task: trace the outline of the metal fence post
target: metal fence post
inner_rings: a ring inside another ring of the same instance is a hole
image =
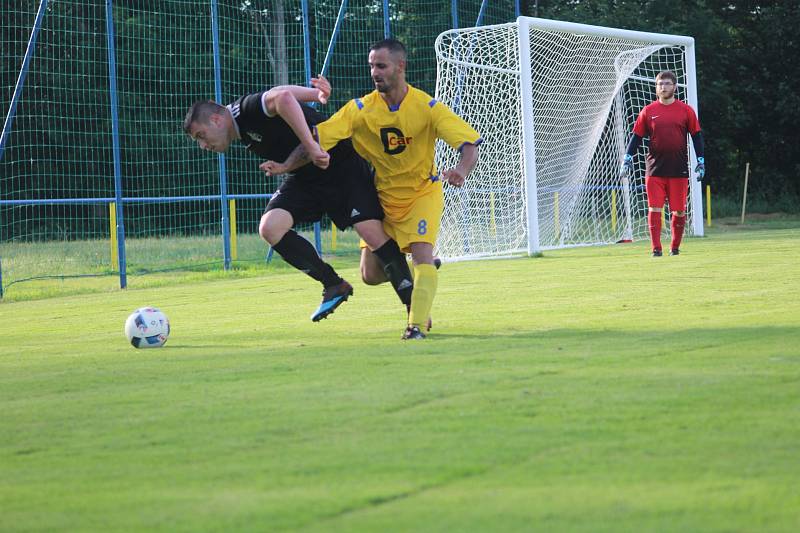
[[[218,154],[219,170],[220,196],[221,215],[222,213],[221,226],[221,230],[223,242],[223,262],[225,270],[229,270],[231,266],[230,237],[230,225],[228,213],[226,162],[224,154]],[[220,54],[219,45],[219,27],[217,1],[211,0],[212,37],[213,41],[214,74],[215,82],[215,98],[218,103],[222,103]]]
[[[106,0],[106,17],[109,81],[109,86],[111,105],[113,159],[116,212],[116,227],[120,283],[120,288],[127,288],[124,222],[124,211],[121,168],[121,161],[119,131],[118,100],[116,69],[115,35],[113,17],[113,0]]]

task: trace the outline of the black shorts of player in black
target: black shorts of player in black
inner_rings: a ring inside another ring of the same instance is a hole
[[[317,222],[326,214],[341,231],[362,221],[374,219],[382,220],[384,216],[375,188],[372,170],[366,162],[354,152],[344,155],[335,149],[331,152],[331,163],[327,170],[315,169],[310,175],[298,176],[294,174],[288,175],[267,205],[265,213],[276,208],[284,209],[290,213],[296,223],[307,222]]]

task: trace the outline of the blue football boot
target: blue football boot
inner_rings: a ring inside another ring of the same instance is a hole
[[[336,308],[347,300],[353,293],[353,287],[347,281],[343,280],[339,284],[324,288],[323,299],[320,305],[311,316],[311,320],[314,322],[320,321],[333,313]]]

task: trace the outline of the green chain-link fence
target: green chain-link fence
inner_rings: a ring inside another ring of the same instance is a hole
[[[111,273],[120,269],[113,227],[124,214],[124,255],[130,272],[223,263],[223,218],[233,221],[231,251],[234,261],[263,261],[268,247],[257,238],[257,224],[267,200],[279,183],[258,171],[256,157],[235,146],[225,157],[225,196],[222,200],[219,157],[200,151],[182,131],[181,122],[188,107],[197,99],[218,97],[226,104],[240,95],[279,84],[306,84],[308,75],[325,71],[335,88],[332,100],[321,112],[331,115],[343,102],[372,90],[366,61],[369,45],[387,35],[402,39],[409,49],[409,82],[432,94],[435,90],[436,68],[433,39],[445,29],[511,21],[519,14],[518,0],[403,1],[197,0],[51,0],[47,1],[11,0],[5,4],[0,71],[0,97],[5,118],[0,156],[0,266],[3,286],[29,277]],[[334,252],[329,224],[322,222],[322,251]],[[339,234],[336,251],[355,249],[355,240]]]

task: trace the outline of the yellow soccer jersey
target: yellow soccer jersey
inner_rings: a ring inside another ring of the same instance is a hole
[[[328,120],[317,125],[319,141],[323,149],[328,150],[342,140],[350,137],[358,153],[372,164],[376,172],[376,186],[383,208],[404,208],[416,198],[428,193],[432,187],[441,187],[434,161],[435,139],[440,138],[458,151],[466,143],[478,145],[482,142],[479,134],[447,106],[437,101],[427,94],[409,85],[407,94],[396,110],[389,107],[377,90],[359,99],[351,100]]]

